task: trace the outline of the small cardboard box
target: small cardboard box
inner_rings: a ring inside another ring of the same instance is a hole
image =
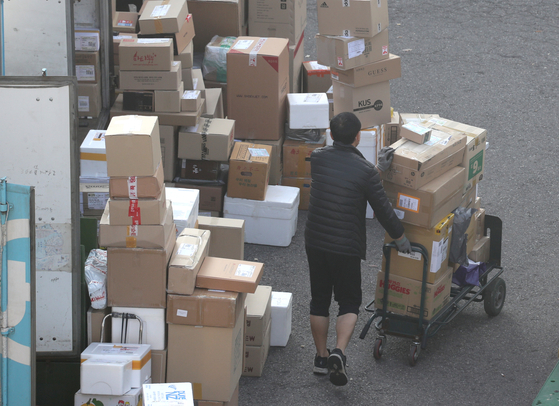
[[[317,61],[305,61],[303,64],[303,71],[302,78],[303,82],[302,89],[302,93],[313,93],[326,92],[332,85],[331,74],[330,67],[319,64]]]
[[[155,173],[151,176],[109,177],[110,198],[128,198],[132,199],[137,198],[158,198],[161,194],[164,188],[164,172],[162,164],[160,164]]]
[[[124,33],[138,33],[138,20],[139,16],[138,12],[132,12],[116,11],[113,17],[112,26],[113,32]]]
[[[415,142],[419,144],[423,144],[430,140],[431,135],[432,131],[431,129],[414,123],[408,123],[401,126],[400,133],[401,137]]]
[[[390,122],[391,116],[390,89],[390,85],[388,81],[359,87],[355,87],[339,82],[333,81],[334,103],[334,115],[347,111],[352,112],[360,119],[362,128],[372,127]]]
[[[389,169],[383,172],[381,176],[384,180],[414,189],[418,189],[462,162],[467,139],[466,134],[449,130],[445,133],[433,129],[430,141],[424,144],[419,144],[403,138],[390,146],[395,149],[393,161]]]
[[[101,88],[100,83],[88,84],[90,83],[78,83],[78,113],[80,117],[98,117],[101,112],[102,106]]]
[[[146,198],[132,199],[124,198],[114,199],[110,198],[108,202],[110,213],[109,221],[111,225],[118,225],[127,226],[136,225],[161,224],[164,220],[166,213],[166,197],[163,190],[159,197],[155,198]]]
[[[185,228],[181,232],[176,241],[168,269],[167,293],[186,295],[190,295],[194,292],[197,275],[208,253],[209,248],[210,232],[206,230],[200,230],[193,228]]]
[[[271,306],[271,327],[270,346],[278,346],[285,347],[287,344],[291,334],[292,320],[292,315],[293,295],[289,292],[272,292]]]
[[[77,29],[74,31],[75,43],[75,51],[83,51],[92,52],[99,51],[100,47],[100,29]]]
[[[401,221],[407,223],[426,228],[432,228],[436,225],[453,210],[460,205],[462,198],[463,179],[465,169],[461,167],[454,167],[432,181],[418,189],[407,188],[390,182],[384,182],[384,188],[388,198]]]
[[[259,285],[254,293],[248,293],[246,299],[246,305],[247,311],[245,331],[245,341],[246,345],[257,346],[261,346],[265,344],[266,335],[271,319],[271,309],[272,287],[270,286]]]
[[[215,181],[219,180],[222,175],[222,164],[218,161],[194,160],[180,159],[180,178],[187,180],[198,180]]]
[[[188,14],[185,19],[179,32],[173,33],[169,33],[149,34],[142,32],[138,34],[138,38],[169,38],[173,40],[173,52],[175,56],[180,55],[191,42],[195,35],[194,24],[192,14]],[[177,60],[176,58],[173,59]]]
[[[121,73],[128,70],[170,71],[173,60],[173,40],[166,38],[133,38],[131,39],[122,39],[119,48],[119,64]]]
[[[109,204],[107,203],[105,210],[99,224],[99,246],[104,247],[153,248],[164,249],[166,245],[168,236],[174,228],[173,217],[173,211],[171,201],[167,200],[166,205],[165,216],[161,224],[153,225],[110,225],[110,215]]]
[[[290,129],[324,129],[329,127],[329,121],[328,112],[329,106],[327,97],[325,93],[288,93],[288,123]]]
[[[325,35],[364,37],[373,37],[388,27],[388,8],[387,1],[375,0],[355,0],[344,2],[332,0],[323,0],[317,8],[318,32]]]
[[[160,133],[161,150],[162,158],[162,162],[164,173],[164,182],[172,182],[176,176],[176,172],[178,136],[178,126],[159,125]]]
[[[181,111],[196,111],[199,109],[202,102],[201,92],[198,90],[185,90],[181,96]]]
[[[485,236],[478,240],[473,247],[473,249],[469,252],[468,257],[471,260],[475,262],[488,262],[490,259],[490,237]]]
[[[202,117],[209,118],[225,118],[224,109],[223,98],[223,92],[221,88],[207,88],[205,92],[206,94],[206,112],[202,114]]]
[[[148,90],[141,90],[137,91],[123,91],[123,108],[126,110],[138,112],[151,112],[155,111],[154,95],[154,91]]]
[[[176,61],[180,61],[182,66],[182,69],[189,69],[193,67],[194,59],[193,43],[191,40],[185,47],[182,51],[177,54],[174,55],[174,60]]]
[[[140,31],[144,34],[178,33],[186,22],[188,14],[188,9],[186,0],[156,0],[147,2],[142,8],[141,14],[139,19]]]
[[[286,139],[283,145],[283,174],[285,177],[298,178],[310,178],[311,176],[310,156],[315,149],[323,147],[325,144],[325,138],[319,143],[315,143]]]
[[[317,57],[318,63],[340,70],[345,70],[358,67],[390,58],[389,56],[388,29],[371,38],[361,38],[323,35],[322,33],[315,36]]]
[[[211,257],[206,257],[198,273],[196,280],[196,287],[202,288],[224,290],[239,292],[254,293],[262,276],[263,268],[264,264],[258,262],[230,259]]]
[[[248,2],[248,23],[250,36],[265,37],[275,37],[288,38],[290,45],[296,44],[303,33],[307,23],[307,2],[303,0],[290,0],[279,3],[272,0],[257,1]]]
[[[447,270],[454,215],[451,213],[442,220],[434,227],[430,229],[403,223],[406,236],[410,242],[423,245],[426,249],[428,254],[427,259],[427,283],[433,283]],[[419,252],[413,252],[408,254],[400,252],[396,250],[392,250],[390,254],[390,275],[397,275],[416,280],[421,281],[423,277],[423,272],[424,258]],[[385,233],[385,244],[395,240]],[[383,255],[382,270],[386,272],[386,259]]]
[[[107,306],[166,308],[167,265],[172,254],[176,238],[175,230],[171,230],[165,249],[125,248],[107,248]]]
[[[401,77],[401,62],[400,57],[390,53],[388,59],[384,59],[380,61],[369,63],[365,65],[351,69],[343,70],[339,70],[334,67],[331,70],[331,78],[334,80],[357,87],[364,86],[376,83],[383,82]]]
[[[148,384],[143,384],[143,402],[144,406],[195,406],[193,395],[192,384],[189,382],[181,382],[179,383],[170,383]]]
[[[194,189],[199,191],[199,211],[218,212],[222,213],[223,209],[223,201],[226,190],[225,185],[215,185],[210,186],[204,185],[199,185],[191,183],[177,183],[175,187],[181,188],[185,188]]]
[[[143,71],[139,70],[121,71],[119,77],[119,86],[121,90],[177,90],[181,84],[182,76],[181,61],[173,61],[169,70],[153,71]]]
[[[88,52],[76,51],[74,55],[75,63],[76,75],[78,82],[85,83],[97,83],[99,80],[100,72],[99,51],[92,52]]]
[[[104,130],[90,130],[80,146],[80,176],[85,177],[97,177],[95,178],[107,177],[106,148],[104,139],[106,131]]]
[[[181,295],[169,294],[167,298],[167,323],[197,326],[219,327],[230,328],[234,327],[239,314],[243,312],[245,300],[245,294],[236,292],[222,291],[214,291],[206,289],[195,289],[191,295]]]
[[[196,126],[186,127],[179,128],[178,147],[178,157],[182,159],[220,161],[228,161],[231,154],[231,150],[234,144],[235,128],[236,124],[234,120],[226,119],[215,119],[201,118]]]
[[[209,256],[233,259],[244,260],[244,228],[245,220],[233,219],[218,217],[198,216],[198,228],[202,230],[210,230]]]
[[[251,376],[258,377],[262,375],[265,363],[269,352],[271,335],[271,320],[270,320],[264,334],[262,345],[249,345],[246,342],[244,354],[245,353],[243,372],[241,376]]]
[[[387,310],[394,313],[415,317],[419,317],[421,297],[422,282],[412,279],[407,278],[390,273],[388,283],[388,301]],[[442,276],[432,284],[427,282],[425,291],[424,320],[429,320],[449,301],[453,270],[452,267],[448,267]],[[383,309],[383,303],[385,280],[385,273],[379,270],[377,277],[375,299],[375,307],[379,309]]]
[[[178,88],[173,90],[155,90],[154,105],[154,111],[157,112],[178,113],[181,112],[181,97],[184,92],[183,83],[181,82]]]
[[[280,184],[283,172],[282,156],[283,154],[283,146],[286,136],[282,136],[279,140],[255,140],[254,142],[258,144],[268,145],[272,147],[270,169],[269,181],[269,185],[278,185]]]
[[[228,177],[228,183],[227,196],[232,197],[259,200],[264,200],[265,198],[269,180],[271,146],[260,144],[254,144],[242,142],[235,142],[230,158],[230,167]]]

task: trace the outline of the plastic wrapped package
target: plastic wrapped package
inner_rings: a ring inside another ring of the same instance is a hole
[[[285,124],[284,131],[287,139],[309,142],[314,143],[319,143],[324,142],[325,136],[325,130],[321,129],[290,129],[288,121]]]
[[[468,209],[463,207],[459,207],[453,211],[454,215],[454,220],[449,257],[450,262],[456,263],[467,266],[469,262],[467,254],[467,236],[466,231],[470,223],[472,215],[476,212],[476,209]]]
[[[226,83],[227,79],[227,53],[235,41],[237,37],[222,37],[215,35],[210,42],[206,45],[203,62],[202,63],[202,72],[205,80],[215,81],[219,82]]]
[[[107,275],[107,250],[94,249],[90,251],[85,263],[85,275],[92,308],[97,309],[104,309],[107,305],[106,283]]]

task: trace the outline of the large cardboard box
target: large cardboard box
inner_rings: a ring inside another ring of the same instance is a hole
[[[309,205],[310,201],[310,190],[312,179],[303,177],[290,177],[284,176],[281,180],[281,185],[287,186],[294,187],[298,188],[300,192],[300,196],[298,210],[308,210]]]
[[[139,21],[140,29],[143,34],[178,33],[186,21],[188,14],[188,8],[186,0],[152,0],[143,5]]]
[[[110,212],[109,221],[111,225],[118,225],[129,226],[134,225],[161,224],[166,214],[166,197],[163,190],[159,197],[154,199],[147,198],[135,199],[129,199],[125,198],[117,199],[109,199],[108,205]]]
[[[200,288],[226,290],[238,292],[253,293],[255,292],[262,276],[263,268],[264,264],[258,262],[230,259],[211,257],[206,257],[198,273],[196,280],[196,286]]]
[[[303,70],[302,79],[303,83],[302,88],[302,92],[304,93],[327,92],[330,87],[332,86],[331,73],[330,67],[319,64],[317,61],[305,61],[303,64]]]
[[[78,82],[85,83],[96,83],[99,81],[100,73],[100,69],[99,52],[86,52],[76,51],[74,54],[76,75]]]
[[[394,157],[390,168],[382,173],[381,175],[384,180],[414,189],[418,189],[462,162],[467,139],[466,134],[449,130],[444,133],[433,129],[430,141],[425,144],[418,144],[403,138],[390,146],[395,149]]]
[[[164,188],[164,173],[163,166],[161,163],[153,176],[140,176],[118,177],[113,176],[109,178],[110,198],[158,198],[161,194]]]
[[[121,71],[119,75],[119,88],[123,90],[175,90],[179,88],[182,80],[182,76],[181,61],[173,61],[169,70],[147,71],[135,70],[125,71]]]
[[[279,139],[283,134],[286,111],[286,100],[289,87],[289,64],[288,41],[284,38],[239,37],[233,45],[227,54],[227,92],[228,102],[227,113],[229,118],[236,120],[236,136],[241,139]]]
[[[422,282],[412,279],[407,278],[390,273],[388,281],[388,303],[387,310],[394,313],[415,317],[419,317],[421,297]],[[432,284],[427,282],[425,292],[425,303],[423,316],[425,320],[429,320],[449,301],[453,270],[452,267],[448,267],[442,276]],[[379,270],[377,277],[375,299],[375,308],[383,309],[383,304],[385,280],[385,273]]]
[[[232,197],[259,200],[264,200],[265,198],[269,180],[271,146],[260,144],[254,144],[242,142],[235,142],[230,158],[230,167],[228,177],[228,185],[227,196]]]
[[[138,34],[138,38],[169,38],[173,40],[173,52],[175,56],[180,55],[191,42],[195,35],[194,22],[192,16],[192,14],[188,14],[185,19],[179,32],[173,33],[167,33],[149,34],[142,32]],[[175,61],[178,59],[174,57]]]
[[[175,230],[171,230],[165,249],[125,248],[108,248],[107,253],[107,306],[166,308],[167,265],[172,254],[176,238]]]
[[[276,185],[280,184],[283,173],[282,154],[283,156],[283,145],[286,137],[284,136],[277,140],[255,140],[256,144],[261,144],[268,145],[272,147],[270,168],[269,181],[269,185]]]
[[[152,176],[156,171],[161,161],[161,155],[158,117],[153,117],[133,115],[124,115],[126,116],[113,117],[110,122],[105,134],[105,138],[107,161],[107,172],[110,177],[115,176]]]
[[[244,311],[245,295],[244,293],[225,291],[214,291],[206,289],[195,289],[191,295],[183,295],[169,294],[167,298],[167,323],[185,325],[215,327],[233,328],[238,317]]]
[[[266,335],[271,319],[271,309],[272,287],[270,286],[259,285],[254,293],[247,294],[246,301],[247,314],[246,318],[245,335],[245,342],[247,346],[263,346],[266,342]]]
[[[119,62],[120,71],[133,70],[148,70],[161,71],[170,70],[173,62],[173,40],[166,38],[134,38],[130,39],[122,39],[119,48]]]
[[[209,248],[210,232],[206,230],[200,230],[193,228],[185,228],[181,232],[176,241],[168,269],[167,292],[177,294],[186,295],[190,295],[194,292],[196,279],[198,273],[208,253]]]
[[[197,400],[197,406],[239,406],[238,400],[239,396],[239,386],[237,386],[230,400],[225,402],[218,401],[202,400]]]
[[[205,216],[198,216],[198,228],[202,230],[210,230],[210,235],[209,250],[208,255],[214,257],[228,258],[233,259],[244,260],[244,220]]]
[[[379,0],[356,0],[348,1],[322,0],[317,8],[318,32],[325,35],[364,37],[372,37],[384,30],[388,28],[388,8],[387,1]]]
[[[384,59],[380,61],[369,63],[368,64],[351,69],[341,70],[331,67],[331,78],[336,81],[357,87],[369,85],[376,83],[383,82],[401,77],[401,62],[400,57],[390,53],[388,59]]]
[[[230,400],[238,384],[242,372],[243,352],[244,312],[240,312],[233,328],[195,326],[172,324],[168,324],[168,345],[167,378],[168,382],[192,382],[194,399],[206,399],[225,402]]]
[[[90,84],[88,83],[78,83],[78,115],[81,117],[92,117],[94,118],[99,116],[102,108],[101,87],[99,83]]]
[[[403,223],[406,236],[410,242],[423,245],[426,249],[428,254],[427,259],[427,283],[434,283],[447,270],[454,215],[451,213],[442,220],[433,228],[426,228]],[[419,252],[413,252],[409,254],[402,253],[394,249],[390,254],[390,275],[397,275],[416,280],[421,281],[423,277],[424,258]],[[386,233],[384,243],[389,243],[395,240]],[[383,255],[382,270],[386,272],[386,259]]]
[[[246,343],[244,353],[245,354],[243,371],[242,376],[251,376],[258,377],[262,375],[265,363],[269,352],[271,335],[271,320],[270,320],[264,334],[262,345],[250,345]]]
[[[311,178],[311,173],[310,156],[315,149],[323,147],[325,143],[324,137],[320,143],[315,143],[286,139],[283,146],[283,174],[285,177],[296,178]]]
[[[248,1],[248,17],[249,35],[259,37],[273,37],[288,38],[290,45],[296,44],[303,33],[307,23],[307,0],[290,0],[279,2],[271,0]]]
[[[391,116],[390,89],[390,85],[388,81],[359,87],[355,87],[339,82],[333,81],[334,103],[334,116],[343,112],[353,112],[361,121],[362,128],[372,127],[390,122]]]
[[[178,136],[176,126],[161,125],[159,126],[160,132],[161,151],[162,157],[162,162],[164,173],[164,181],[168,182],[172,182],[176,175],[177,152]]]
[[[215,119],[201,118],[196,126],[186,127],[179,128],[178,145],[178,158],[194,160],[223,161],[228,161],[230,156],[235,134],[235,121],[227,119]]]
[[[166,203],[166,207],[164,219],[161,224],[151,225],[110,225],[110,215],[109,204],[107,204],[104,212],[99,224],[99,244],[101,247],[144,248],[159,248],[164,249],[166,245],[168,236],[174,229],[172,205],[170,199]]]
[[[301,92],[301,79],[303,67],[303,62],[305,57],[304,40],[304,31],[300,37],[298,41],[294,43],[289,46],[289,93],[297,93]]]
[[[318,63],[340,70],[345,70],[380,61],[389,58],[388,30],[385,30],[371,38],[361,38],[337,36],[329,36],[322,33],[315,36],[316,44],[317,59]]]
[[[454,167],[419,189],[408,188],[388,182],[384,182],[384,188],[389,199],[396,213],[402,222],[411,224],[427,228],[432,228],[452,211],[459,206],[462,199],[463,178],[465,169],[461,167]]]

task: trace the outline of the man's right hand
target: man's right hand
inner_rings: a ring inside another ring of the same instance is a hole
[[[411,253],[412,251],[410,242],[404,234],[399,239],[395,240],[395,243],[399,252],[406,253]]]
[[[391,147],[384,147],[379,151],[377,159],[377,167],[381,172],[385,172],[390,166],[392,162],[395,150]]]

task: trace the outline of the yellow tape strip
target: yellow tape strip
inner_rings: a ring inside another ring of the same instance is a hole
[[[154,21],[155,29],[156,33],[160,34],[163,33],[163,25],[161,19],[160,21],[160,17],[157,17]]]
[[[130,236],[126,237],[126,248],[136,248],[137,246],[137,241],[136,237],[133,237]]]
[[[102,154],[90,153],[81,153],[80,155],[80,159],[85,160],[102,161],[106,161],[106,155]]]
[[[194,399],[199,400],[203,399],[202,396],[202,384],[200,383],[192,383],[193,397]]]

